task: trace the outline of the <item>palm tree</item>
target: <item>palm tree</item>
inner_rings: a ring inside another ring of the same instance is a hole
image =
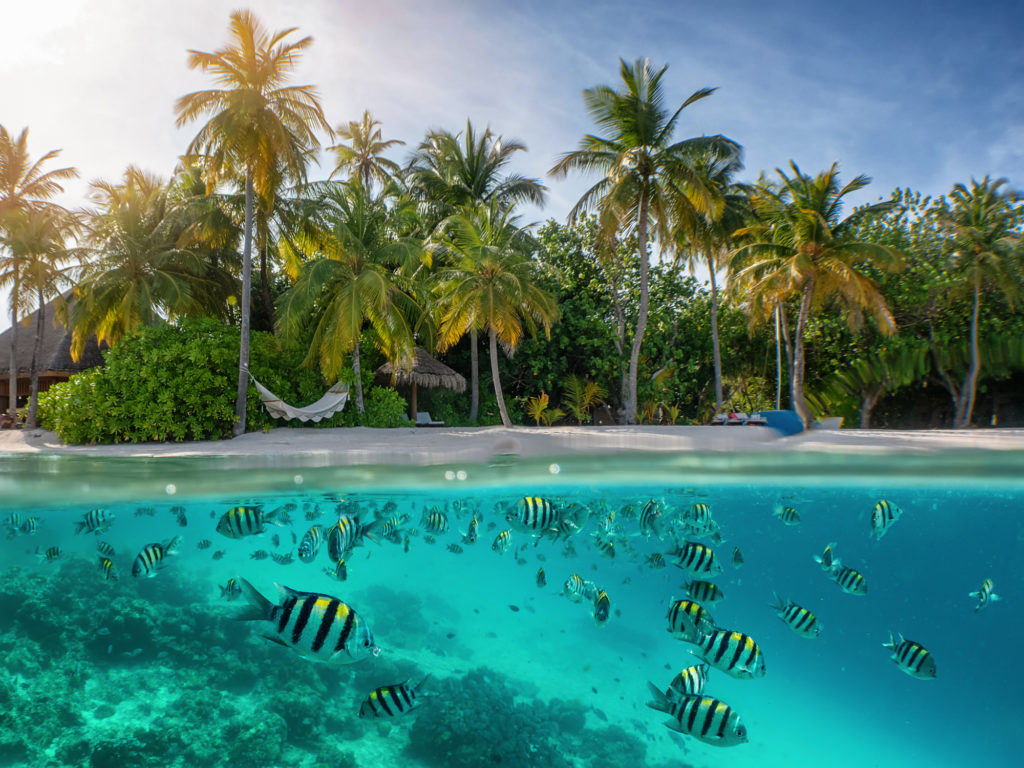
[[[950,237],[952,267],[972,296],[973,302],[970,331],[971,359],[962,385],[957,394],[954,428],[970,427],[981,361],[978,334],[979,316],[984,292],[989,290],[1001,292],[1011,304],[1020,292],[1023,241],[1020,233],[1021,211],[1015,207],[1016,197],[1009,189],[1003,189],[1006,179],[990,180],[987,175],[980,183],[972,179],[969,187],[957,183],[950,195],[951,206],[939,214],[939,225]]]
[[[749,214],[749,202],[746,187],[735,182],[734,177],[743,167],[738,153],[731,156],[721,157],[711,154],[698,157],[695,164],[706,188],[714,190],[722,205],[710,215],[694,218],[682,217],[683,225],[677,231],[677,262],[683,262],[692,273],[700,263],[708,270],[711,294],[711,327],[715,376],[715,410],[717,414],[724,406],[721,357],[718,329],[718,315],[719,301],[717,281],[717,272],[726,267],[728,254],[734,249],[732,234],[744,224]]]
[[[380,128],[380,121],[374,120],[369,110],[365,110],[360,121],[350,121],[345,125],[340,125],[334,130],[337,135],[350,143],[341,143],[327,148],[334,152],[337,162],[336,166],[331,175],[342,171],[347,172],[349,178],[358,178],[364,186],[369,189],[374,180],[378,181],[383,188],[402,170],[397,163],[382,156],[384,152],[396,145],[404,145],[405,142],[398,140],[383,140]]]
[[[446,252],[452,264],[437,271],[435,278],[435,292],[440,323],[438,346],[442,351],[450,347],[471,329],[488,332],[492,380],[502,422],[505,427],[511,426],[503,398],[498,365],[497,342],[501,343],[507,354],[511,356],[523,335],[524,327],[533,335],[539,323],[548,335],[559,311],[555,298],[540,287],[537,278],[539,264],[534,257],[539,247],[534,239],[518,227],[516,217],[496,200],[456,213],[445,222],[444,229],[446,233],[436,247]]]
[[[73,215],[61,208],[55,206],[17,211],[9,217],[7,245],[13,257],[21,262],[20,285],[27,295],[20,298],[18,303],[28,311],[37,310],[34,342],[30,366],[30,396],[25,428],[35,429],[39,389],[39,375],[38,366],[44,330],[44,311],[47,301],[61,294],[71,283],[69,272],[65,266],[72,258],[66,245],[77,229],[78,223]]]
[[[776,306],[789,297],[800,296],[800,306],[793,341],[794,356],[790,374],[793,406],[807,427],[813,419],[804,397],[805,350],[804,337],[811,311],[833,297],[845,307],[849,324],[855,329],[862,323],[865,310],[873,317],[884,335],[895,332],[895,323],[884,298],[873,281],[860,272],[868,263],[887,270],[900,267],[899,254],[891,247],[855,239],[856,228],[871,218],[891,210],[891,201],[860,207],[843,220],[840,216],[844,197],[866,186],[871,180],[863,175],[840,187],[837,163],[815,177],[806,175],[791,161],[792,177],[777,169],[782,184],[776,186],[758,185],[750,202],[759,221],[734,233],[748,242],[734,252],[733,281],[748,285],[752,309]]]
[[[9,410],[11,417],[16,419],[17,379],[17,368],[15,352],[21,297],[20,260],[10,254],[5,255],[11,217],[32,209],[58,207],[49,201],[63,190],[62,182],[79,176],[77,170],[70,167],[44,171],[43,165],[56,157],[61,150],[50,150],[33,163],[28,152],[28,129],[26,128],[15,138],[0,124],[0,287],[10,288],[9,298],[11,322],[10,387]]]
[[[240,9],[229,16],[232,44],[212,53],[189,50],[189,67],[212,73],[220,88],[187,94],[176,102],[177,123],[179,127],[208,114],[213,114],[189,145],[188,154],[205,156],[210,186],[230,174],[245,172],[245,214],[242,280],[240,357],[234,435],[245,432],[250,324],[251,253],[253,234],[253,200],[257,188],[265,189],[279,170],[299,183],[305,180],[308,155],[320,145],[314,130],[319,127],[332,134],[313,86],[286,86],[287,78],[313,39],[308,36],[296,41],[285,41],[295,27],[269,34],[250,11]]]
[[[72,355],[76,360],[80,356],[89,337],[95,333],[100,341],[113,345],[138,324],[156,325],[176,316],[207,313],[204,301],[212,286],[222,285],[231,279],[223,269],[215,268],[197,252],[180,247],[181,225],[171,199],[170,187],[158,177],[131,166],[125,172],[120,183],[92,182],[90,196],[98,206],[86,217],[82,272],[76,291],[76,301],[71,311]]]
[[[296,282],[283,296],[278,307],[279,326],[287,340],[294,341],[312,324],[312,341],[304,364],[310,365],[318,359],[325,378],[334,379],[339,375],[347,355],[352,354],[356,385],[356,408],[364,413],[360,357],[360,338],[367,321],[374,332],[377,347],[388,353],[411,346],[412,326],[415,310],[405,274],[413,270],[423,255],[421,241],[399,235],[402,211],[388,206],[386,197],[375,197],[359,182],[344,184],[333,182],[324,196],[321,217],[284,246],[290,251],[288,263]],[[300,262],[298,249],[310,255],[310,259]]]
[[[640,352],[647,323],[649,299],[649,239],[652,233],[666,251],[674,249],[673,228],[707,215],[714,216],[721,203],[714,189],[708,189],[693,163],[693,158],[707,153],[725,158],[738,154],[739,145],[721,135],[673,141],[673,136],[681,111],[691,104],[712,94],[715,89],[706,88],[696,91],[672,113],[666,108],[662,79],[668,67],[654,71],[648,59],[629,64],[620,59],[620,73],[624,88],[621,92],[604,85],[583,91],[585,105],[600,129],[608,132],[608,136],[585,135],[577,151],[564,153],[549,173],[562,178],[572,170],[600,173],[601,179],[583,195],[570,212],[570,222],[586,211],[597,210],[601,236],[610,241],[618,235],[635,235],[639,265],[639,308],[630,354],[626,390],[623,394],[624,421],[633,425],[637,415],[637,386]]]
[[[465,130],[456,134],[440,130],[430,132],[419,146],[406,171],[405,178],[411,197],[418,201],[428,236],[442,239],[445,233],[438,230],[439,225],[461,209],[492,201],[511,210],[521,203],[544,205],[547,188],[537,179],[509,173],[505,170],[516,152],[526,151],[526,145],[516,139],[507,139],[493,133],[489,127],[478,133],[468,119]],[[470,421],[477,421],[479,407],[479,372],[477,331],[475,323],[470,325],[471,391]]]

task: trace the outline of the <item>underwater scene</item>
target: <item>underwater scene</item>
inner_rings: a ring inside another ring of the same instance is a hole
[[[1024,541],[1024,483],[1021,456],[1003,456],[999,471],[926,459],[829,460],[827,470],[777,455],[748,459],[741,469],[660,458],[586,458],[442,468],[236,467],[208,460],[146,461],[0,458],[0,766],[277,768],[369,766],[415,768],[487,766],[677,768],[830,766],[834,768],[1020,765]]]

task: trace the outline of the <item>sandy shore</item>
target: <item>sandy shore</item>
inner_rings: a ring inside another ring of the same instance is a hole
[[[873,455],[892,453],[923,454],[952,451],[1024,451],[1024,429],[897,431],[873,430],[814,430],[786,438],[771,429],[754,427],[705,427],[617,426],[613,427],[562,427],[546,428],[516,427],[369,429],[275,429],[265,433],[249,433],[233,440],[178,443],[125,444],[101,446],[67,446],[51,431],[0,430],[0,453],[40,453],[114,457],[161,457],[310,455],[321,464],[370,464],[428,465],[464,461],[484,461],[495,455],[513,454],[524,458],[582,453],[597,454],[648,452],[734,452],[787,451]]]

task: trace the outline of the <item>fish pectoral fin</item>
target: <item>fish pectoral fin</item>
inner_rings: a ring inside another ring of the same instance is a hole
[[[280,645],[284,647],[289,647],[288,644],[278,637],[274,636],[262,635],[260,636],[269,641]]]

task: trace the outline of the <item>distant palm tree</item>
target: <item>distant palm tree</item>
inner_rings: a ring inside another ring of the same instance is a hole
[[[29,210],[58,207],[50,200],[63,190],[62,182],[78,177],[78,171],[70,167],[44,171],[43,165],[56,157],[61,150],[50,150],[33,163],[28,152],[28,128],[23,129],[16,139],[0,124],[0,287],[8,287],[11,320],[10,385],[9,411],[12,418],[16,418],[17,382],[17,367],[15,351],[19,319],[21,312],[19,304],[21,297],[20,260],[9,253],[6,247],[11,217]]]
[[[736,183],[735,176],[743,167],[739,155],[720,157],[713,154],[705,154],[695,159],[695,168],[701,175],[706,188],[714,190],[722,205],[709,215],[698,217],[681,216],[681,225],[677,230],[677,263],[684,263],[691,272],[695,272],[699,263],[708,270],[710,284],[712,341],[715,382],[715,413],[720,412],[724,406],[721,357],[718,328],[719,298],[717,280],[717,272],[726,267],[729,255],[734,248],[733,233],[745,224],[749,214],[749,199],[745,186]]]
[[[446,221],[443,230],[445,234],[435,247],[446,252],[449,265],[439,269],[434,278],[439,324],[439,347],[442,351],[453,345],[470,329],[488,333],[492,379],[502,422],[505,427],[511,426],[503,397],[498,366],[497,343],[501,343],[507,354],[512,355],[525,330],[535,334],[538,323],[543,326],[547,335],[559,314],[556,299],[538,285],[538,263],[535,259],[539,246],[528,233],[519,228],[515,216],[497,200],[455,214]]]
[[[265,189],[279,170],[299,183],[305,180],[308,155],[320,145],[314,130],[320,128],[332,135],[314,86],[289,86],[284,83],[313,39],[307,36],[297,41],[285,42],[295,27],[269,34],[249,10],[237,10],[230,15],[231,44],[213,53],[189,51],[189,67],[212,73],[221,88],[187,94],[176,101],[177,125],[182,126],[208,114],[213,114],[189,145],[188,154],[205,156],[210,184],[244,171],[246,192],[241,305],[241,341],[234,435],[245,432],[250,323],[251,250],[253,235],[253,207],[256,188]]]
[[[1019,296],[1024,262],[1024,242],[1021,235],[1022,211],[1015,206],[1017,196],[1006,187],[1006,179],[991,180],[986,176],[980,183],[972,179],[969,187],[957,183],[949,197],[950,207],[938,215],[940,227],[950,236],[952,267],[974,299],[970,327],[971,361],[957,396],[954,428],[970,427],[981,361],[978,334],[978,322],[984,291],[1001,292],[1011,303]]]
[[[419,146],[406,171],[405,179],[410,195],[418,201],[427,236],[441,238],[446,234],[437,227],[459,211],[480,204],[493,202],[512,211],[521,203],[544,205],[547,187],[537,179],[509,173],[506,169],[516,152],[526,151],[526,145],[516,139],[507,139],[493,133],[489,127],[479,133],[468,119],[465,130],[456,134],[441,130],[429,132]],[[479,373],[477,327],[473,325],[469,328],[471,360],[471,399],[469,419],[476,422],[479,408]]]
[[[302,262],[294,252],[288,262],[296,284],[282,296],[278,308],[279,325],[285,338],[294,342],[311,325],[314,332],[305,363],[309,365],[318,359],[324,376],[331,380],[338,376],[349,353],[353,356],[356,407],[360,414],[364,412],[359,341],[366,323],[373,329],[377,346],[386,352],[410,347],[416,309],[408,292],[408,275],[423,256],[420,240],[400,235],[399,210],[389,207],[385,198],[375,197],[358,181],[345,184],[332,183],[323,198],[320,217],[285,246],[302,250],[308,258]]]
[[[68,240],[77,232],[78,222],[73,215],[58,206],[17,211],[8,218],[7,246],[13,256],[21,262],[20,286],[32,296],[23,296],[18,302],[28,311],[36,310],[36,327],[30,366],[30,396],[25,428],[35,429],[39,389],[39,360],[44,332],[44,310],[48,301],[60,295],[72,283],[67,265],[73,258],[67,247]]]
[[[607,241],[624,234],[636,236],[639,271],[639,308],[630,355],[626,390],[622,395],[625,423],[635,424],[637,415],[637,387],[640,352],[647,323],[649,299],[649,242],[653,234],[665,250],[673,250],[672,230],[684,220],[693,220],[706,215],[714,216],[721,203],[713,188],[708,188],[694,166],[693,158],[708,153],[727,158],[739,152],[739,145],[721,135],[700,137],[675,141],[673,136],[680,113],[689,105],[712,94],[715,89],[705,87],[693,93],[673,113],[667,109],[662,82],[667,66],[655,71],[647,59],[630,64],[620,59],[621,92],[603,84],[582,93],[588,112],[607,136],[584,135],[578,150],[563,154],[550,173],[561,178],[573,170],[600,173],[601,179],[585,193],[570,212],[571,221],[584,212],[597,209],[600,232]]]
[[[896,325],[884,298],[873,281],[860,272],[867,263],[883,269],[897,269],[900,265],[899,255],[893,248],[856,239],[856,228],[866,220],[891,210],[891,201],[860,207],[844,219],[840,218],[844,196],[865,187],[871,180],[863,175],[840,187],[837,163],[815,177],[806,175],[791,161],[792,177],[777,169],[782,184],[757,187],[750,202],[759,221],[734,233],[747,242],[735,251],[732,272],[734,281],[749,286],[750,306],[773,307],[790,297],[800,296],[800,307],[794,334],[794,356],[790,374],[793,406],[807,427],[813,419],[804,397],[805,350],[804,336],[812,310],[833,298],[845,307],[851,327],[860,326],[865,309],[875,320],[883,334],[892,334]]]
[[[368,190],[375,180],[384,188],[402,169],[397,163],[382,156],[384,152],[396,145],[400,146],[406,143],[399,140],[383,140],[380,128],[380,121],[374,120],[370,110],[365,110],[360,121],[351,121],[344,125],[338,125],[334,132],[349,143],[339,143],[327,149],[334,152],[337,162],[331,176],[340,171],[346,172],[350,178],[358,178]]]

